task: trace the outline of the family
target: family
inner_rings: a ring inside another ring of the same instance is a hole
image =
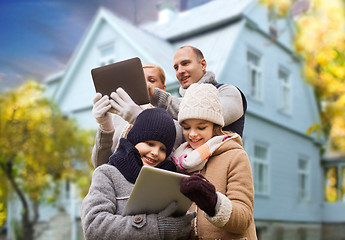
[[[206,70],[207,63],[201,51],[193,46],[184,46],[177,49],[173,59],[176,76],[180,84],[179,92],[182,97],[175,97],[166,91],[164,71],[158,65],[144,63],[143,68],[150,96],[150,104],[140,106],[136,105],[125,91],[119,88],[108,97],[97,93],[93,100],[93,115],[99,125],[91,158],[94,169],[90,190],[81,204],[81,221],[85,239],[253,239],[257,239],[253,215],[254,189],[250,161],[242,145],[242,136],[247,105],[244,94],[233,85],[217,83],[214,73]],[[190,175],[181,182],[180,191],[194,203],[186,215],[177,217],[173,214],[178,206],[174,201],[158,214],[143,214],[132,216],[123,216],[122,213],[136,180],[143,165],[184,173]]]

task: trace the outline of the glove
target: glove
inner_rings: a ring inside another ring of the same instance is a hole
[[[133,124],[137,116],[143,111],[131,98],[122,88],[118,88],[116,91],[111,93],[111,98],[110,103],[112,107],[111,112],[116,114],[120,116],[125,120],[131,124]]]
[[[165,239],[169,240],[176,239],[188,239],[189,236],[191,231],[191,221],[194,217],[195,219],[196,213],[195,212],[187,213],[186,215],[179,217],[172,217],[173,213],[177,210],[177,203],[178,202],[174,201],[167,207],[157,215],[158,226],[159,232],[161,239]]]
[[[217,197],[216,190],[213,184],[211,183],[204,177],[199,173],[195,173],[190,176],[183,179],[181,183],[180,188],[181,193],[188,197],[192,201],[209,216],[213,217],[215,214],[215,208],[217,201]]]
[[[101,93],[96,93],[96,94],[93,100],[93,106],[92,113],[97,122],[100,126],[102,130],[108,131],[112,131],[114,128],[112,121],[112,118],[110,113],[108,112],[111,107],[109,100],[109,97],[106,95],[102,97]]]

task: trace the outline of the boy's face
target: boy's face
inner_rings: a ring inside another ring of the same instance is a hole
[[[203,120],[197,119],[187,119],[182,122],[181,125],[183,129],[183,133],[184,137],[190,146],[194,149],[198,148],[199,147],[205,143],[210,139],[213,137],[213,132],[214,124],[211,122]]]
[[[136,149],[139,151],[143,165],[152,166],[152,167],[156,166],[161,162],[165,160],[166,156],[166,148],[164,144],[158,141],[152,140],[148,140],[150,141],[140,142],[135,145]]]

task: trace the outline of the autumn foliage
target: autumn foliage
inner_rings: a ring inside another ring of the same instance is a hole
[[[321,124],[315,124],[308,129],[308,133],[315,132],[329,137],[330,149],[338,151],[345,151],[345,0],[297,0],[293,1],[285,0],[261,0],[260,2],[266,5],[271,13],[273,12],[277,18],[288,17],[293,17],[296,28],[296,32],[294,42],[295,51],[304,59],[304,72],[305,80],[314,87],[319,106],[321,117]]]
[[[16,89],[0,94],[0,183],[0,203],[5,203],[11,196],[15,196],[21,204],[22,209],[22,229],[25,239],[33,239],[33,227],[39,217],[38,205],[51,203],[58,199],[59,181],[65,179],[88,187],[91,173],[89,165],[93,140],[93,133],[79,128],[75,121],[65,116],[53,102],[44,96],[44,89],[37,82],[29,81]],[[1,220],[2,205],[0,204],[0,224]]]

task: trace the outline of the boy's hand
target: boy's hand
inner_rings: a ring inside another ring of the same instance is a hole
[[[178,217],[174,217],[172,216],[175,212],[177,209],[177,202],[172,202],[171,204],[167,206],[164,210],[159,213],[158,213],[157,217],[159,233],[162,239],[190,239],[187,237],[189,237],[191,229],[191,220],[196,217],[196,212],[190,212],[183,216]]]
[[[207,215],[211,216],[211,217],[215,215],[215,209],[217,201],[217,197],[216,190],[213,184],[211,183],[204,177],[199,173],[195,173],[190,176],[183,179],[181,183],[180,189],[181,193],[182,193],[192,201],[196,203],[198,207],[204,211]]]

